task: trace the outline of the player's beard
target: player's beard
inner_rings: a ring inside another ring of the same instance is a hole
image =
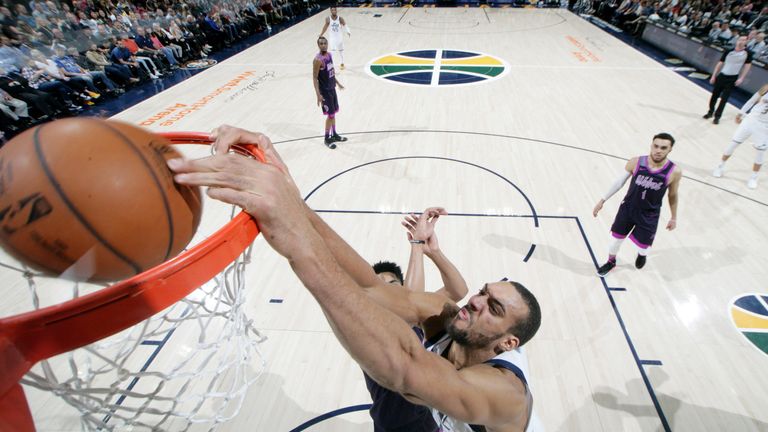
[[[500,334],[488,336],[473,331],[469,328],[461,329],[457,328],[455,324],[459,309],[448,308],[444,307],[442,315],[447,315],[453,318],[447,321],[446,330],[453,341],[466,348],[477,349],[484,349],[504,335]],[[472,322],[471,318],[469,322],[471,327]]]

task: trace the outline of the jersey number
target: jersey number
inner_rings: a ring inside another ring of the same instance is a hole
[[[641,199],[644,200],[645,200],[646,196],[647,190],[643,190],[642,194],[641,195]]]

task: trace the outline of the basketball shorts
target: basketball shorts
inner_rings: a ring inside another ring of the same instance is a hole
[[[739,126],[733,135],[732,140],[738,143],[742,143],[747,140],[751,136],[754,148],[759,151],[764,151],[768,149],[768,124],[756,119],[750,115],[748,115]]]
[[[644,213],[637,209],[633,209],[628,205],[622,204],[619,209],[612,225],[611,230],[613,237],[621,239],[628,237],[640,248],[643,249],[650,247],[653,243],[658,226],[659,218],[659,214],[652,214]]]
[[[323,114],[327,115],[331,115],[335,114],[339,111],[339,107],[338,103],[337,94],[335,90],[329,91],[321,91],[321,96],[323,97],[322,108]]]

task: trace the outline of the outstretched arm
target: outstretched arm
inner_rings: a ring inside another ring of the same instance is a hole
[[[326,32],[329,25],[329,19],[327,16],[325,19],[324,25],[319,36],[323,36],[325,32]]]
[[[295,193],[295,187],[277,167],[233,155],[219,154],[194,161],[171,160],[168,165],[177,172],[176,181],[188,185],[211,186],[206,193],[213,198],[239,206],[256,218],[264,237],[273,249],[288,259],[292,269],[321,306],[335,334],[343,346],[370,376],[385,387],[401,393],[412,400],[428,405],[462,421],[483,424],[492,428],[521,423],[528,411],[524,384],[510,373],[482,364],[457,371],[450,361],[425,350],[407,324],[393,313],[377,305],[344,270],[323,237],[315,228],[302,200]],[[410,296],[427,294],[387,289],[406,303]]]
[[[424,250],[424,244],[411,242],[411,248],[408,265],[404,281],[404,285],[407,289],[418,292],[425,292],[424,263],[423,264]],[[411,236],[410,233],[408,236],[410,241]]]
[[[304,202],[287,166],[275,149],[270,139],[262,134],[248,131],[230,126],[224,125],[214,130],[210,137],[215,140],[214,149],[216,154],[225,154],[231,146],[239,143],[256,145],[263,151],[268,164],[278,169],[291,186],[291,195],[300,200],[303,211],[315,230],[321,237],[333,254],[335,259],[345,272],[360,286],[368,288],[382,286],[381,282],[376,276],[369,263],[365,260]],[[384,301],[389,296],[378,296]],[[384,285],[385,290],[391,291],[391,288]]]

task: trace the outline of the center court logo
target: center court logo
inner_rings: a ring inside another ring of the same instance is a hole
[[[491,81],[502,77],[509,69],[507,64],[502,60],[487,54],[465,51],[434,49],[428,50],[411,51],[389,54],[372,60],[366,67],[367,72],[375,77],[400,84],[420,86],[456,86],[474,84]]]
[[[732,300],[729,309],[730,316],[734,325],[742,335],[758,349],[768,355],[768,295],[764,294],[753,293],[742,295]]]

